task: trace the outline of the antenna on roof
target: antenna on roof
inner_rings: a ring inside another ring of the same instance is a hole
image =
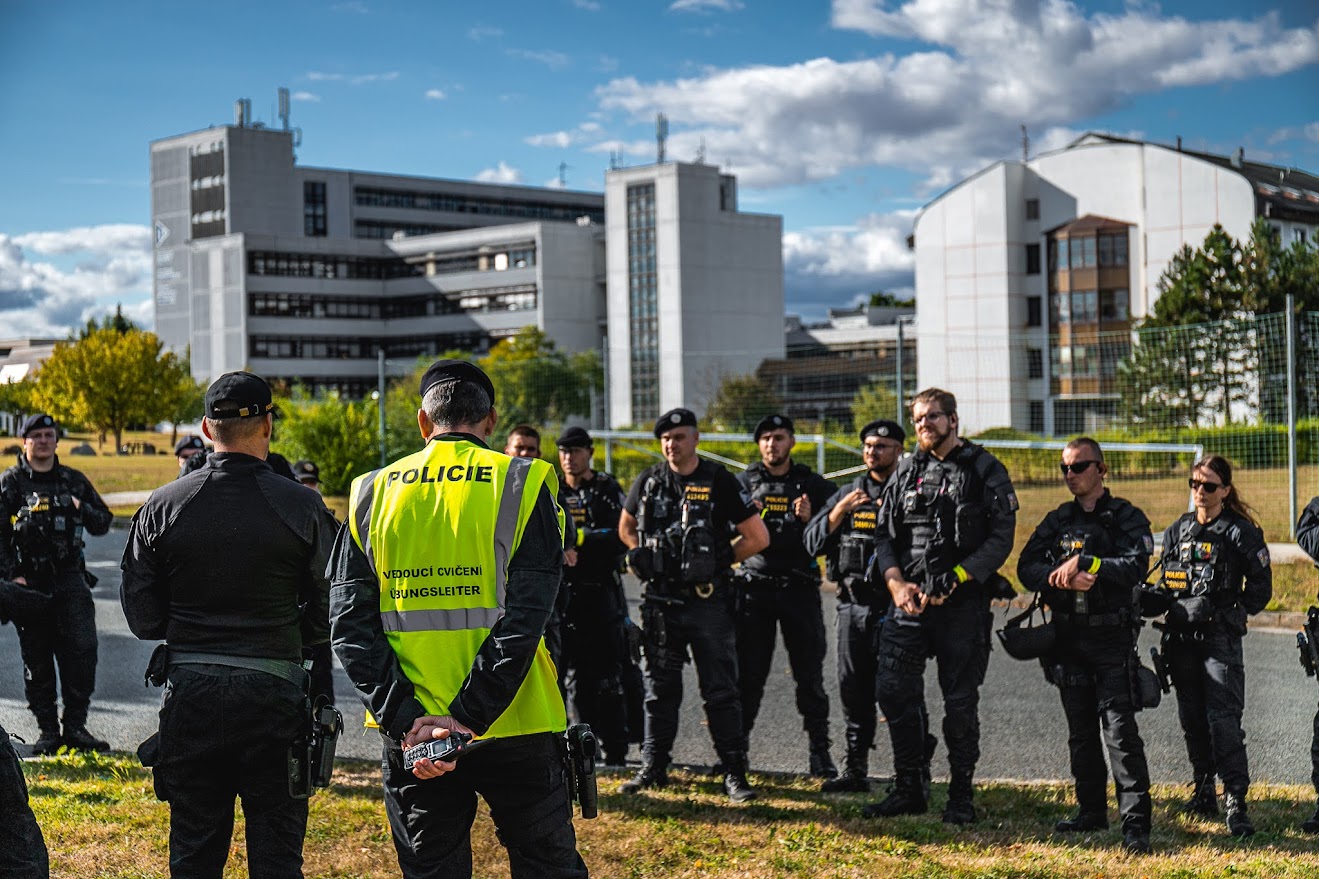
[[[667,118],[663,112],[658,112],[656,119],[657,159],[657,164],[663,164],[666,159],[666,142],[669,131]]]
[[[699,141],[699,145],[695,160],[696,164],[704,164],[705,162],[706,150],[704,137],[702,136]]]
[[[285,87],[278,87],[278,117],[281,121],[281,126],[283,131],[289,131],[290,107],[290,96],[289,89]]]
[[[558,167],[558,183],[560,188],[566,188],[566,171],[571,167],[561,160]]]
[[[1021,133],[1021,137],[1022,159],[1023,163],[1028,161],[1029,157],[1029,137],[1026,125],[1022,124],[1020,127]]]

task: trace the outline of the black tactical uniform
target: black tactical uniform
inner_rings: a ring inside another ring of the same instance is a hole
[[[945,708],[943,730],[952,778],[944,819],[952,824],[975,821],[971,784],[979,753],[978,701],[990,654],[991,598],[1011,588],[997,572],[1012,550],[1018,503],[1006,470],[995,457],[974,443],[963,441],[942,461],[923,450],[903,460],[885,488],[877,548],[870,565],[876,590],[885,589],[883,572],[894,566],[927,594],[946,594],[951,585],[965,577],[942,605],[930,605],[915,617],[895,607],[883,621],[879,639],[877,696],[891,735],[896,777],[893,797],[870,808],[871,815],[923,812],[927,807],[931,749],[923,676],[927,659],[935,657]]]
[[[0,725],[0,875],[9,879],[45,879],[49,876],[48,853],[43,836],[29,804],[27,788],[18,756],[13,747],[8,732]],[[0,624],[20,619],[33,612],[40,613],[48,601],[35,592],[9,582],[0,581]]]
[[[1310,501],[1304,510],[1298,522],[1296,531],[1298,544],[1314,560],[1319,564],[1319,496]],[[1312,776],[1312,783],[1319,796],[1319,710],[1314,717],[1313,735],[1311,746]],[[1310,833],[1319,833],[1319,801],[1314,815],[1303,823],[1302,829]]]
[[[827,499],[805,530],[805,550],[811,555],[826,555],[826,574],[837,586],[836,646],[838,684],[845,718],[846,758],[843,778],[849,783],[840,790],[867,790],[869,751],[873,748],[877,724],[876,689],[878,632],[881,619],[890,602],[889,592],[882,584],[877,587],[867,580],[865,574],[874,550],[884,484],[865,473]],[[845,522],[831,534],[828,529],[829,513],[855,489],[862,489],[874,501],[852,511]]]
[[[1105,767],[1099,731],[1101,725],[1116,788],[1124,833],[1148,839],[1151,819],[1148,765],[1134,714],[1140,707],[1133,695],[1139,613],[1136,593],[1145,576],[1153,546],[1148,519],[1136,506],[1105,491],[1091,512],[1073,500],[1050,512],[1035,530],[1020,556],[1017,576],[1030,591],[1042,592],[1058,628],[1058,651],[1042,660],[1047,680],[1059,689],[1069,731],[1068,743],[1079,813],[1058,825],[1060,831],[1100,829],[1108,826]],[[1049,574],[1071,556],[1079,555],[1079,569],[1096,574],[1096,583],[1087,591],[1057,590],[1048,584]]]
[[[1272,576],[1269,556],[1262,532],[1252,521],[1226,508],[1214,521],[1201,526],[1193,513],[1185,513],[1163,533],[1161,593],[1171,600],[1165,618],[1162,647],[1176,693],[1180,720],[1195,781],[1195,792],[1187,808],[1206,814],[1217,814],[1215,775],[1222,777],[1230,820],[1235,812],[1245,819],[1245,799],[1250,782],[1244,732],[1241,725],[1245,696],[1245,677],[1242,645],[1247,616],[1263,610],[1272,596]],[[1254,832],[1245,820],[1239,836]]]
[[[134,517],[124,554],[121,600],[130,630],[142,640],[167,640],[170,656],[157,736],[138,751],[153,769],[156,795],[170,804],[170,867],[173,875],[220,876],[229,852],[235,796],[241,798],[245,818],[249,869],[253,876],[301,876],[303,842],[308,814],[307,801],[290,796],[288,757],[291,744],[308,728],[307,676],[301,665],[303,647],[323,642],[329,637],[327,564],[337,525],[317,494],[275,474],[262,459],[235,452],[213,452],[204,467],[155,491]],[[231,373],[217,380],[207,394],[207,417],[229,412],[211,401],[244,400],[254,376]]]
[[[83,532],[97,536],[107,533],[112,519],[111,512],[83,474],[59,463],[58,456],[49,472],[34,471],[21,453],[16,464],[0,474],[0,577],[24,577],[29,587],[52,596],[45,614],[26,618],[18,627],[25,674],[25,695],[41,731],[37,751],[51,754],[63,743],[76,747],[103,749],[109,746],[86,732],[86,723],[95,681],[98,646],[94,605],[84,561]],[[63,701],[63,737],[56,697],[56,664]],[[75,508],[72,500],[76,497],[82,506]]]
[[[603,746],[606,763],[617,766],[625,762],[629,739],[624,673],[630,662],[626,633],[627,603],[620,575],[625,548],[618,536],[618,522],[625,496],[617,481],[607,473],[598,472],[574,489],[564,481],[560,483],[559,504],[573,525],[574,543],[578,553],[576,566],[565,566],[562,591],[568,593],[561,624],[564,662],[560,672],[567,675],[567,686],[578,720],[590,724]]]
[[[732,552],[728,537],[732,528],[756,514],[743,495],[735,478],[720,465],[702,459],[693,473],[682,477],[664,461],[643,471],[633,484],[624,508],[636,518],[640,545],[630,556],[636,571],[638,552],[646,557],[653,570],[645,572],[642,614],[646,663],[646,714],[642,774],[624,786],[625,791],[664,784],[672,747],[676,737],[683,685],[682,672],[689,653],[695,665],[710,732],[718,756],[730,777],[738,777],[745,787],[746,758],[738,684],[731,570]]]
[[[809,766],[812,776],[830,778],[838,775],[829,752],[829,704],[823,682],[823,666],[827,649],[820,590],[820,572],[814,556],[808,553],[803,542],[805,524],[793,511],[794,500],[807,495],[813,511],[819,509],[834,491],[834,486],[803,464],[792,463],[786,475],[775,476],[759,461],[736,477],[751,500],[761,504],[760,515],[770,535],[770,546],[742,563],[735,586],[741,590],[736,639],[744,737],[748,742],[760,707],[780,627],[795,685],[796,705],[809,741]]]

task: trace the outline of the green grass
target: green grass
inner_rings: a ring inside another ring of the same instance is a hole
[[[1296,829],[1314,807],[1313,791],[1297,786],[1257,786],[1251,790],[1251,811],[1260,832],[1248,842],[1227,837],[1221,823],[1183,817],[1174,808],[1185,790],[1161,785],[1155,788],[1154,856],[1134,857],[1122,854],[1118,830],[1065,837],[1052,833],[1052,824],[1072,811],[1070,786],[1059,784],[990,784],[977,791],[982,820],[970,829],[949,828],[938,820],[946,790],[936,784],[931,814],[878,822],[860,817],[861,806],[878,795],[822,795],[817,782],[788,776],[754,776],[762,798],[746,806],[730,806],[713,779],[679,771],[669,789],[638,796],[619,795],[620,774],[600,778],[601,818],[576,821],[579,848],[594,876],[645,879],[652,877],[808,877],[814,879],[865,877],[1311,877],[1319,873],[1319,840]],[[50,847],[53,877],[164,877],[167,873],[168,807],[154,799],[149,773],[131,757],[76,754],[24,762],[34,807]],[[394,877],[397,866],[381,800],[377,764],[341,761],[332,788],[313,797],[305,854],[307,876]],[[505,855],[483,805],[474,828],[475,876],[508,877]],[[240,818],[226,876],[246,877]]]

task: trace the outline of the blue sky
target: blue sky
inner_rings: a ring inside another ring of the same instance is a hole
[[[1028,126],[1033,152],[1060,146],[1091,129],[1224,153],[1243,147],[1255,159],[1319,171],[1319,13],[1312,1],[1286,0],[1243,13],[1241,3],[999,0],[527,0],[497,3],[308,0],[222,3],[0,0],[0,336],[56,334],[122,301],[129,313],[150,324],[148,142],[230,120],[234,98],[250,97],[257,118],[272,122],[278,86],[293,91],[292,122],[303,130],[301,164],[556,186],[561,162],[570,188],[600,191],[612,151],[628,165],[653,162],[655,112],[670,118],[669,156],[691,161],[704,146],[706,159],[739,176],[742,209],[783,214],[788,310],[814,318],[873,289],[909,290],[912,260],[904,244],[914,210],[948,185],[996,160],[1020,156],[1020,124]]]

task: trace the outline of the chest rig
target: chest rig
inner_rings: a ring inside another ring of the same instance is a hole
[[[655,585],[666,583],[707,588],[731,560],[731,548],[727,540],[716,534],[714,519],[714,480],[700,468],[690,477],[681,481],[666,468],[663,475],[651,475],[643,488],[638,511],[638,531],[643,544],[654,551],[656,580]]]
[[[1112,552],[1115,545],[1114,536],[1117,529],[1116,517],[1111,509],[1098,510],[1093,516],[1086,516],[1074,501],[1068,505],[1057,542],[1050,555],[1051,564],[1056,567],[1071,557],[1080,555],[1101,556]],[[1048,603],[1056,610],[1078,614],[1100,613],[1112,609],[1097,583],[1088,591],[1080,591],[1048,589]]]
[[[1177,542],[1171,553],[1165,552],[1160,585],[1176,599],[1192,597],[1219,597],[1227,592],[1228,574],[1226,556],[1228,522],[1222,517],[1206,527],[1191,518],[1182,523],[1177,538]]]
[[[31,574],[67,566],[78,559],[83,545],[83,527],[78,509],[74,506],[70,487],[62,478],[52,483],[38,483],[29,480],[22,486],[24,506],[18,510],[13,526],[15,547],[20,569],[24,573]]]
[[[805,478],[794,464],[784,476],[773,476],[763,467],[755,467],[749,470],[747,476],[751,491],[751,500],[761,502],[761,517],[771,538],[771,548],[776,544],[800,545],[803,532],[803,524],[793,511],[793,502],[805,493]]]
[[[561,496],[565,514],[571,518],[579,535],[602,529],[616,529],[621,506],[618,498],[619,490],[617,483],[607,474],[598,471],[593,478],[576,489],[563,485]],[[621,566],[624,547],[615,540],[613,548],[597,543],[582,543],[577,565],[564,568],[564,576],[569,582],[580,583],[605,579],[614,579]]]

